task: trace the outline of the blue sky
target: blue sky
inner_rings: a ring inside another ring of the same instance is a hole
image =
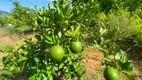
[[[34,7],[32,6],[37,5],[39,7],[47,6],[48,3],[52,3],[52,0],[17,0],[20,4],[24,6],[25,5],[30,7]],[[13,9],[13,7],[12,3],[8,0],[0,0],[0,10],[6,11],[10,12],[9,11]]]

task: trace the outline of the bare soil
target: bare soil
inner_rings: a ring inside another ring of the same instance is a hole
[[[102,72],[102,70],[96,70],[99,69],[101,66],[101,58],[103,57],[103,53],[97,49],[85,49],[84,52],[84,59],[82,60],[81,67],[82,65],[83,69],[86,69],[86,73],[84,75],[85,80],[104,80]]]
[[[0,46],[2,46],[4,44],[10,44],[14,42],[15,40],[10,36],[3,36],[5,37],[1,37],[0,40]]]

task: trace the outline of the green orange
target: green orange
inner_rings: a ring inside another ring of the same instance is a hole
[[[79,41],[72,41],[70,45],[70,48],[72,52],[77,53],[81,52],[82,50],[82,43]]]
[[[104,76],[105,80],[120,80],[120,77],[118,71],[112,67],[108,68],[107,67],[104,71]]]
[[[59,45],[56,45],[51,48],[51,52],[49,53],[51,53],[51,57],[56,60],[60,60],[64,57],[65,53],[65,51],[63,47]]]

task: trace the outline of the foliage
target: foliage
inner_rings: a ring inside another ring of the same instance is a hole
[[[14,48],[13,45],[5,44],[3,44],[0,48],[0,52],[9,52],[7,53],[13,52]]]
[[[84,72],[82,71],[80,71],[80,63],[82,59],[80,51],[79,53],[72,53],[70,50],[70,41],[73,40],[81,40],[80,29],[80,25],[75,21],[75,16],[79,15],[78,14],[74,14],[70,4],[66,1],[59,0],[58,2],[56,1],[54,1],[54,7],[48,6],[48,9],[44,7],[42,8],[38,11],[38,15],[36,17],[32,17],[35,22],[35,31],[38,33],[35,35],[35,39],[27,38],[21,46],[15,51],[4,58],[4,67],[3,71],[8,71],[8,75],[3,74],[2,76],[6,76],[6,78],[13,78],[15,73],[19,73],[21,72],[27,74],[27,78],[30,80],[34,80],[38,79],[40,80],[44,79],[48,80],[52,80],[59,76],[62,78],[71,78],[76,76],[79,78],[81,78]],[[60,60],[54,60],[50,54],[50,48],[55,45],[61,45],[65,50],[65,56]],[[71,36],[68,34],[66,34],[69,29],[71,32]]]
[[[142,33],[142,19],[141,19],[137,16],[136,15],[137,19],[137,24],[135,33],[133,35],[133,39],[134,39],[136,43],[141,43],[142,41],[142,35],[141,37]]]
[[[6,30],[10,33],[14,33],[16,32],[21,33],[29,31],[32,31],[34,24],[33,26],[34,22],[33,17],[35,17],[37,11],[36,10],[36,5],[34,10],[34,8],[30,8],[26,6],[24,7],[21,5],[16,1],[11,0],[12,4],[14,5],[14,9],[11,11],[9,15],[4,15],[4,14],[0,16],[0,27],[2,27],[6,28]]]
[[[106,0],[100,0],[99,3],[101,7],[101,11],[108,13],[109,11],[113,9],[113,10],[117,10],[122,9],[127,10],[131,12],[135,11],[138,7],[141,8],[142,8],[142,4],[141,6],[142,1],[140,0],[110,0],[104,1]]]
[[[16,21],[14,21],[13,25],[15,25],[15,27],[19,27],[25,25],[29,25],[27,26],[32,27],[34,22],[33,19],[32,21],[33,16],[34,18],[37,11],[35,10],[36,8],[35,6],[35,9],[31,8],[30,8],[27,6],[21,6],[19,3],[19,2],[11,0],[12,4],[13,2],[14,8],[11,12],[12,14],[12,18]]]
[[[3,15],[0,15],[0,27],[4,27],[4,26],[8,25],[9,21],[10,23],[9,16],[5,14],[1,14]]]
[[[105,38],[105,37],[109,31],[110,30],[101,28],[98,33],[97,31],[96,34],[97,32],[99,37],[100,35],[99,41],[97,38],[96,40],[94,39],[95,46],[104,53],[104,57],[102,58],[103,62],[102,63],[104,66],[104,68],[114,67],[116,69],[125,76],[127,80],[134,80],[134,78],[129,76],[131,75],[127,72],[133,71],[132,61],[128,59],[126,52],[122,51],[124,50],[118,49],[117,48],[116,41],[115,43],[113,37],[112,39],[108,37],[109,38]],[[109,56],[114,56],[114,58],[109,58]],[[114,32],[115,32],[118,30],[116,29]]]
[[[114,13],[110,12],[110,14],[108,16],[109,20],[108,27],[111,28],[116,25],[118,25],[119,30],[118,31],[117,38],[120,39],[125,39],[130,38],[128,39],[132,38],[132,37],[135,33],[136,32],[136,28],[137,28],[140,23],[141,25],[141,21],[140,18],[136,15],[131,15],[131,13],[126,11],[120,10],[118,10],[116,16]]]

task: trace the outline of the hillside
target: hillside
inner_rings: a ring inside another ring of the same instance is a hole
[[[0,15],[3,14],[10,14],[8,12],[0,10]]]

